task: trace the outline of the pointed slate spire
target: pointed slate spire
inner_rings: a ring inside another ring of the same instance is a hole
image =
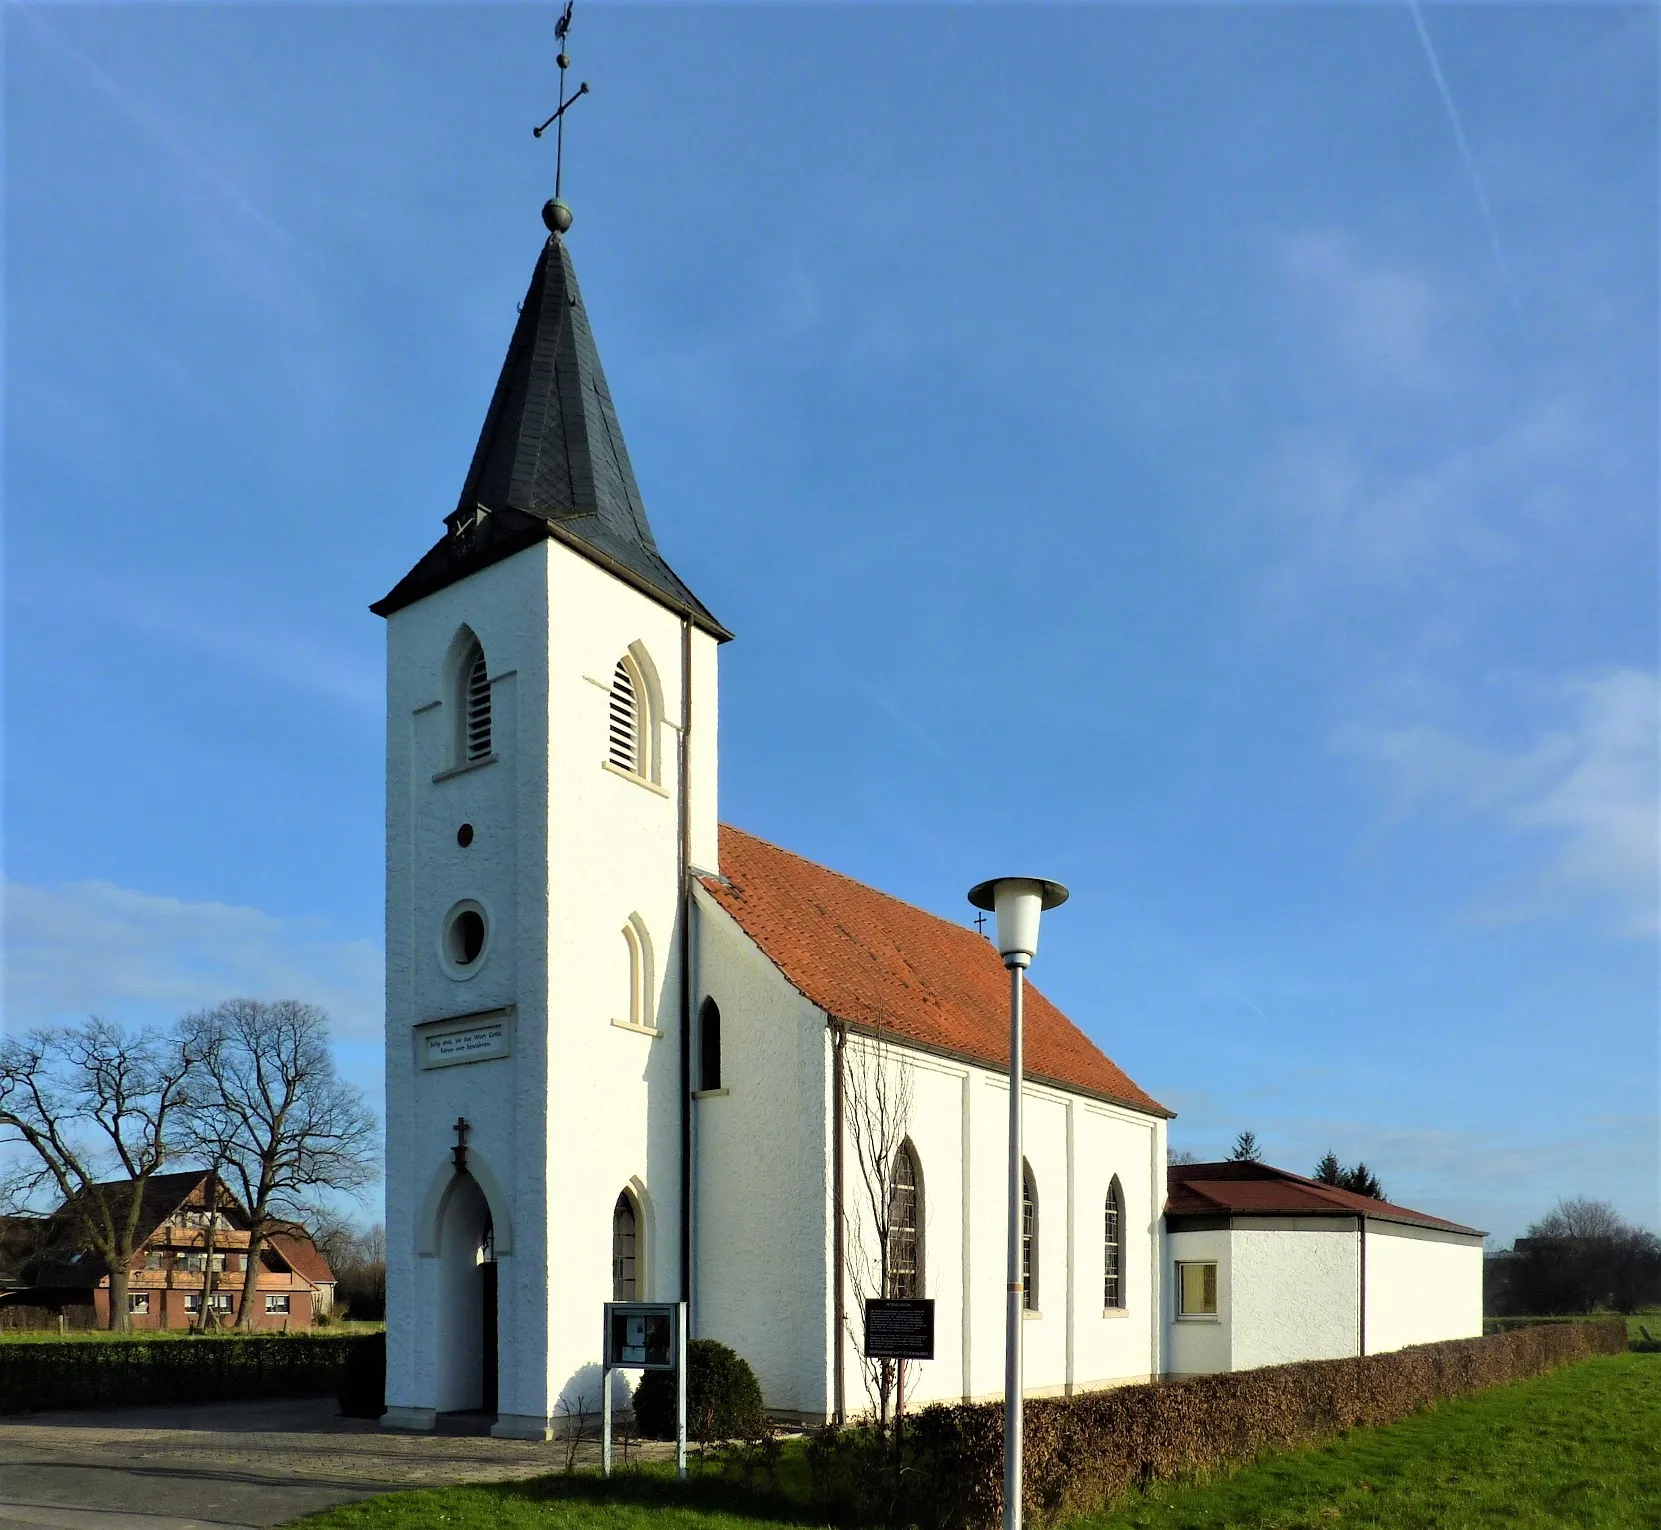
[[[373,610],[384,616],[548,535],[560,539],[724,639],[729,635],[662,558],[652,533],[599,358],[568,249],[557,233],[548,238],[534,271],[456,508],[446,520],[450,532]]]

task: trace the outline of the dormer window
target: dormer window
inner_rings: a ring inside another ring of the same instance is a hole
[[[465,761],[472,762],[486,759],[492,752],[491,723],[491,697],[488,671],[482,647],[476,644],[462,667],[462,702]]]

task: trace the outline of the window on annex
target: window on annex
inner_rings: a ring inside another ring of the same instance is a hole
[[[1177,1266],[1178,1282],[1178,1317],[1211,1316],[1217,1315],[1217,1264],[1213,1262],[1179,1262]]]
[[[624,1190],[618,1197],[614,1206],[612,1226],[612,1301],[629,1302],[639,1300],[638,1257],[639,1238],[637,1210],[633,1198]]]
[[[289,1294],[267,1294],[265,1298],[265,1311],[269,1314],[289,1314],[291,1310]]]
[[[1118,1177],[1114,1175],[1107,1193],[1104,1216],[1104,1309],[1122,1309],[1124,1305],[1124,1245],[1123,1241],[1124,1209],[1122,1188]]]
[[[1038,1311],[1038,1286],[1039,1272],[1038,1249],[1038,1201],[1035,1183],[1030,1166],[1023,1160],[1021,1267],[1023,1287],[1023,1308],[1028,1311]]]
[[[706,997],[700,1009],[699,1020],[699,1090],[706,1092],[722,1088],[721,1017],[719,1007],[714,999]]]
[[[890,1197],[888,1247],[888,1297],[895,1299],[914,1299],[923,1296],[922,1234],[920,1175],[914,1150],[908,1142],[902,1144],[895,1158]]]
[[[151,1308],[151,1298],[149,1292],[133,1292],[128,1294],[128,1303],[129,1313],[135,1315],[149,1315]]]

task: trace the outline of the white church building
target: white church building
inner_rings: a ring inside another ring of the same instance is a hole
[[[910,1368],[908,1403],[1002,1395],[1008,979],[993,946],[971,928],[932,916],[717,821],[719,652],[731,635],[664,562],[649,525],[563,237],[543,244],[463,489],[439,541],[375,607],[387,629],[386,1018],[388,1427],[435,1428],[439,1413],[485,1410],[501,1436],[544,1438],[597,1395],[602,1302],[687,1299],[693,1335],[725,1341],[752,1363],[772,1411],[806,1420],[860,1414],[870,1406],[860,1354],[862,1295],[928,1296],[936,1302],[936,1359]],[[1232,1364],[1253,1350],[1243,1212],[1187,1210],[1203,1224],[1167,1232],[1166,1111],[1036,990],[1029,990],[1026,1046],[1025,1379],[1032,1394],[1056,1394]],[[1395,1279],[1459,1287],[1431,1321],[1391,1330],[1402,1342],[1480,1331],[1480,1235],[1417,1224]],[[871,1103],[880,1078],[888,1114],[873,1198]],[[1312,1279],[1355,1282],[1354,1260],[1321,1257]],[[1193,1300],[1184,1311],[1172,1248],[1182,1238]],[[1187,1342],[1206,1323],[1226,1339]]]

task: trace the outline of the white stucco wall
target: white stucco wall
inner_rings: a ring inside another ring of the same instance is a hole
[[[1219,1373],[1231,1369],[1232,1337],[1231,1308],[1232,1291],[1230,1234],[1224,1228],[1212,1230],[1171,1232],[1165,1237],[1161,1297],[1167,1328],[1165,1371],[1174,1376]],[[1184,1262],[1216,1262],[1218,1270],[1217,1315],[1179,1317],[1176,1266]]]
[[[1482,1329],[1482,1238],[1478,1235],[1462,1235],[1369,1219],[1367,1229],[1367,1347],[1371,1354],[1439,1340],[1480,1336]]]
[[[1036,1310],[1023,1321],[1024,1377],[1030,1395],[1055,1394],[1142,1379],[1158,1369],[1157,1236],[1165,1151],[1163,1119],[1030,1083],[1024,1092],[1024,1147],[1037,1192]],[[912,1070],[913,1100],[910,1133],[924,1184],[924,1294],[936,1300],[936,1359],[908,1371],[908,1398],[919,1402],[1001,1397],[1004,1365],[1008,1086],[1005,1078],[981,1067],[908,1049],[896,1049]],[[1124,1311],[1109,1313],[1103,1307],[1105,1199],[1113,1174],[1118,1174],[1124,1199]],[[844,1356],[850,1412],[866,1404],[861,1377],[859,1306],[850,1288]],[[847,1142],[845,1199],[849,1215],[873,1225],[850,1134]],[[867,1044],[855,1035],[849,1051]]]
[[[676,615],[558,543],[544,542],[436,593],[388,618],[387,997],[389,1408],[411,1422],[439,1405],[434,1359],[445,1306],[437,1253],[421,1253],[420,1209],[447,1177],[457,1115],[472,1122],[469,1149],[483,1181],[497,1185],[502,1431],[539,1433],[557,1412],[562,1394],[596,1398],[601,1304],[611,1296],[611,1213],[625,1185],[642,1202],[641,1294],[675,1300],[679,1285],[679,1037],[676,780],[682,627]],[[626,650],[655,674],[659,790],[605,769],[609,678]],[[714,639],[693,632],[692,856],[716,869],[717,697]],[[450,663],[463,624],[481,640],[492,681],[494,762],[444,777],[456,760],[457,695]],[[428,1021],[511,1006],[512,1057],[425,1071],[416,1065],[414,1028]],[[491,931],[484,955],[465,980],[446,970],[437,951],[443,914],[462,897],[485,907]],[[629,1016],[627,951],[621,930],[633,914],[649,932],[653,960],[647,1011],[658,1037],[612,1024]],[[463,821],[476,831],[468,849],[455,840]]]
[[[698,940],[696,978],[699,1001],[711,996],[721,1008],[723,1091],[695,1100],[694,1334],[728,1343],[753,1366],[770,1407],[823,1416],[831,1388],[828,1309],[831,1262],[828,1199],[829,1042],[823,1015],[780,975],[730,917],[701,891],[697,896]]]
[[[1359,1354],[1363,1340],[1361,1232],[1354,1218],[1234,1217],[1231,1227],[1168,1233],[1164,1266],[1169,1373],[1197,1374]],[[1420,1343],[1481,1335],[1482,1237],[1367,1219],[1365,1352],[1378,1353]],[[1178,1318],[1175,1264],[1188,1260],[1218,1262],[1218,1321]]]
[[[1236,1370],[1305,1360],[1335,1358],[1359,1352],[1359,1237],[1352,1219],[1264,1219],[1236,1225],[1230,1234],[1230,1368]]]

